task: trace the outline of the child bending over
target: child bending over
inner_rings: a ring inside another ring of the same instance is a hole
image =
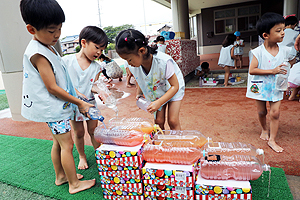
[[[93,83],[98,80],[100,74],[103,69],[95,60],[100,56],[102,51],[106,48],[108,41],[107,37],[103,30],[95,26],[88,26],[83,28],[79,35],[79,40],[80,50],[78,53],[65,56],[62,58],[65,62],[73,84],[76,90],[78,96],[84,99],[88,102],[96,106],[93,92],[96,93],[93,89]],[[71,122],[74,132],[74,139],[77,150],[79,154],[79,160],[78,169],[87,169],[88,167],[86,156],[84,150],[84,133],[85,135],[84,121],[86,121],[87,126],[87,130],[90,136],[92,144],[94,149],[98,148],[100,144],[95,140],[94,135],[94,130],[98,124],[98,120],[92,120],[85,116],[80,113],[78,109],[76,109],[74,114],[71,118]]]
[[[127,61],[129,65],[129,68],[136,80],[137,84],[137,98],[144,95],[147,100],[151,101],[151,103],[147,109],[151,114],[156,112],[155,123],[159,125],[164,130],[166,110],[168,104],[168,123],[171,130],[180,130],[181,128],[179,118],[179,112],[181,104],[181,101],[184,95],[184,89],[185,87],[182,73],[175,61],[168,55],[158,51],[148,46],[148,41],[142,33],[137,30],[129,29],[120,32],[116,38],[116,50],[120,57]]]

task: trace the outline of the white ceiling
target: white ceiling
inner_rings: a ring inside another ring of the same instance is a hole
[[[194,15],[200,13],[201,13],[201,9],[206,8],[214,7],[219,6],[231,4],[240,3],[252,1],[255,1],[253,0],[188,0],[189,6],[189,13],[190,15]],[[165,6],[169,8],[171,8],[171,0],[151,0]]]

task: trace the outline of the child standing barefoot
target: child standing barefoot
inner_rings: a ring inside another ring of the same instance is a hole
[[[292,92],[288,100],[293,100],[297,97],[296,96],[300,90],[300,62],[299,62],[295,64],[294,64],[290,71],[290,73],[288,79],[289,84],[289,88],[292,88]],[[300,98],[299,101],[300,103]]]
[[[93,91],[92,87],[94,82],[97,81],[102,70],[100,65],[94,60],[101,55],[102,51],[106,48],[108,41],[107,37],[103,30],[95,26],[88,26],[83,28],[79,35],[79,44],[81,49],[78,53],[65,56],[62,58],[65,62],[73,84],[76,90],[77,95],[87,100],[91,100],[90,103],[95,105],[96,103],[94,99]],[[84,149],[84,133],[85,135],[84,121],[86,121],[87,126],[87,130],[90,136],[92,144],[94,149],[98,148],[100,144],[95,140],[94,135],[94,130],[98,124],[98,120],[92,120],[86,117],[80,113],[78,109],[76,109],[75,114],[71,119],[71,123],[74,131],[74,138],[76,147],[79,154],[79,159],[78,169],[87,169],[88,165],[85,154]]]
[[[278,131],[281,100],[283,99],[283,92],[275,89],[275,74],[285,74],[288,72],[283,68],[281,68],[284,59],[291,58],[290,56],[291,48],[278,46],[277,43],[282,41],[284,36],[284,30],[285,28],[284,19],[281,15],[274,13],[265,13],[258,21],[256,27],[259,34],[264,40],[264,43],[251,51],[250,58],[250,63],[248,79],[247,92],[246,96],[249,98],[255,99],[257,108],[259,121],[262,128],[262,130],[260,138],[264,140],[268,140],[268,145],[276,152],[282,152],[283,148],[278,145],[275,140]],[[270,109],[270,135],[269,135],[266,122],[267,109],[265,104],[269,101]]]
[[[151,113],[156,113],[155,123],[159,125],[164,130],[166,110],[168,104],[168,123],[171,130],[180,130],[181,128],[179,118],[179,112],[181,104],[181,101],[184,95],[184,83],[183,76],[176,62],[168,55],[157,51],[149,46],[147,40],[143,34],[136,30],[128,29],[120,32],[116,38],[116,50],[120,57],[127,61],[129,65],[129,68],[136,80],[137,84],[137,98],[144,95],[147,100],[151,101],[151,103],[146,110]]]
[[[61,58],[57,51],[53,47],[60,37],[62,24],[65,20],[64,12],[55,0],[22,0],[20,3],[20,10],[28,31],[33,37],[25,51],[23,59],[23,75],[22,108],[21,113],[23,117],[30,120],[40,122],[47,122],[53,137],[53,143],[51,155],[56,177],[55,184],[60,185],[68,182],[69,186],[69,193],[73,194],[91,188],[95,183],[95,179],[91,180],[79,181],[83,176],[76,173],[76,168],[72,152],[73,148],[73,142],[70,130],[70,117],[72,113],[72,104],[77,105],[81,113],[87,113],[89,108],[93,106],[71,95],[76,95],[71,81]]]
[[[243,47],[245,46],[244,43],[244,39],[243,41],[240,37],[241,33],[238,31],[237,31],[233,34],[236,36],[236,40],[234,42],[234,57],[235,55],[234,64],[236,70],[237,68],[237,62],[239,62],[239,65],[241,69],[242,67],[242,63]]]
[[[232,34],[228,34],[225,38],[222,44],[222,48],[221,49],[219,58],[218,63],[218,65],[224,68],[225,72],[224,82],[224,86],[226,87],[230,84],[229,81],[230,67],[234,66],[234,61],[232,57],[233,55],[233,44],[235,40],[235,36]]]

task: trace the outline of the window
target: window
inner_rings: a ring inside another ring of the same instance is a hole
[[[197,23],[196,16],[194,16],[190,18],[190,36],[191,38],[197,36]]]
[[[215,31],[214,29],[215,34],[222,34],[233,33],[238,30],[239,31],[251,31],[256,29],[256,23],[258,20],[260,16],[260,5],[250,5],[252,6],[242,7],[232,8],[224,10],[218,10],[214,12],[214,23]]]

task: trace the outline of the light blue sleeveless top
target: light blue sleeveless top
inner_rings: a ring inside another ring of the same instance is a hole
[[[46,47],[39,42],[35,40],[31,40],[26,49],[24,54],[23,61],[23,80],[22,103],[21,112],[22,116],[29,120],[40,122],[53,122],[69,118],[73,112],[73,108],[70,103],[58,98],[55,96],[49,93],[39,73],[30,61],[31,57],[37,54],[44,56],[50,63],[56,80],[56,84],[63,89],[72,95],[76,97],[76,94],[69,76],[66,69],[65,65],[61,58],[54,48],[55,54]]]
[[[146,75],[142,67],[135,67],[129,66],[130,71],[131,71],[135,78],[144,95],[147,100],[154,101],[158,99],[162,96],[169,90],[171,86],[166,77],[166,71],[167,61],[170,60],[173,62],[174,70],[178,80],[179,84],[179,88],[178,92],[174,95],[170,101],[181,97],[184,95],[185,85],[183,76],[181,71],[175,61],[168,55],[164,53],[159,52],[153,55],[152,65],[149,73]]]

